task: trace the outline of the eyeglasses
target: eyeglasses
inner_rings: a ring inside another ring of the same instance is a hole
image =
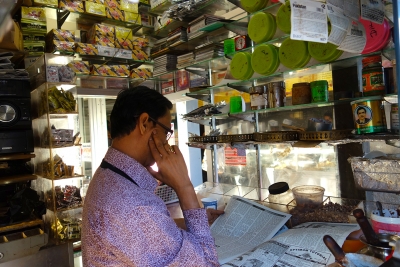
[[[149,118],[149,119],[163,128],[166,132],[165,131],[166,137],[166,141],[168,141],[172,135],[173,134],[173,130],[172,130],[163,124],[150,117]]]

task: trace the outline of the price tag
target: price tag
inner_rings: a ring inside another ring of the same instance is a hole
[[[290,0],[291,14],[291,33],[290,38],[294,40],[312,41],[314,42],[327,43],[328,39],[328,32],[327,19],[326,4],[324,3],[305,0],[301,1],[295,0]]]
[[[103,56],[109,57],[113,57],[114,56],[116,51],[115,52],[115,48],[111,47],[109,47],[97,45],[98,53],[98,55]]]
[[[385,13],[384,8],[384,1],[382,0],[361,0],[361,15],[362,19],[371,21],[380,24],[384,23],[383,22]]]

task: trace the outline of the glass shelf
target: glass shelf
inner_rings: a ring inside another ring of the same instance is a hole
[[[77,55],[83,60],[81,61],[90,61],[92,65],[93,64],[104,64],[109,62],[114,64],[115,63],[125,64],[134,65],[137,67],[143,64],[153,64],[153,61],[149,60],[149,61],[144,60],[140,60],[128,59],[116,57],[110,57],[95,55],[85,55],[74,53]]]

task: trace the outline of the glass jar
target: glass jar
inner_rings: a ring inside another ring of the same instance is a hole
[[[285,182],[278,182],[269,186],[268,191],[269,189],[269,194],[268,201],[274,203],[285,205],[286,205],[293,200],[293,195],[291,189],[290,191],[289,185]]]
[[[378,56],[368,57],[363,59],[362,62],[363,67],[362,72],[363,94],[365,96],[369,96],[384,95],[385,93],[384,71],[381,62],[381,57],[379,54]]]
[[[253,110],[257,110],[264,109],[268,108],[268,86],[266,85],[261,85],[257,86],[254,86],[249,89],[250,98],[251,102],[251,109]]]

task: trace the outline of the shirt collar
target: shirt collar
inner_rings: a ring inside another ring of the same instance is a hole
[[[110,146],[104,158],[104,160],[108,162],[127,174],[129,176],[142,188],[151,191],[155,191],[158,184],[155,178],[150,174],[146,168],[134,159],[123,153],[111,147]]]

